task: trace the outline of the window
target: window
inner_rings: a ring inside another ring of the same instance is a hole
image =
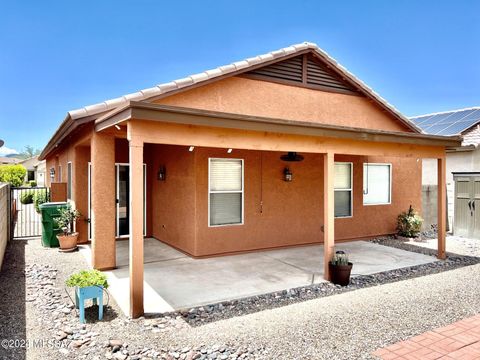
[[[27,175],[27,181],[31,181],[35,180],[35,171],[32,170],[28,170]]]
[[[368,163],[363,165],[363,205],[372,205],[391,204],[391,164],[376,164]]]
[[[67,164],[67,199],[72,199],[72,164],[73,163],[69,162]]]
[[[335,217],[352,217],[352,207],[353,203],[352,198],[352,163],[348,163],[336,162],[334,167],[335,171],[334,178],[334,211]]]
[[[62,183],[62,167],[60,164],[58,167],[58,174],[57,176],[59,184],[61,181]]]
[[[221,159],[209,158],[209,226],[229,225],[238,224],[243,224],[243,159]]]

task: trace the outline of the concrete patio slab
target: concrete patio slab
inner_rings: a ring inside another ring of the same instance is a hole
[[[149,238],[145,240],[145,297],[144,305],[146,313],[159,313],[251,296],[323,282],[323,245],[302,246],[293,248],[262,251],[243,254],[202,259],[194,259],[157,240]],[[418,265],[435,261],[433,257],[362,241],[336,244],[336,250],[345,250],[354,264],[352,276],[370,274],[410,266]],[[128,240],[117,241],[117,269],[107,272],[111,286],[109,291],[126,314],[129,310],[129,293]],[[81,250],[89,260],[90,248],[85,246]]]

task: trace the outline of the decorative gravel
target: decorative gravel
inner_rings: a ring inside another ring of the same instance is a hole
[[[480,312],[480,267],[478,258],[451,254],[447,260],[366,276],[354,277],[350,286],[342,288],[325,283],[159,316],[132,320],[122,315],[112,298],[101,322],[96,319],[98,308],[93,306],[86,309],[87,324],[80,324],[76,310],[64,290],[63,282],[70,273],[88,267],[80,253],[62,254],[55,250],[41,248],[38,240],[26,242],[12,242],[9,246],[6,269],[0,275],[0,281],[8,286],[0,286],[0,296],[8,298],[9,303],[0,302],[0,330],[3,338],[37,339],[54,340],[55,348],[43,347],[23,349],[0,349],[0,359],[30,358],[35,359],[146,359],[150,358],[173,359],[345,359],[371,358],[371,352],[383,346]],[[434,251],[387,238],[375,240],[379,244],[404,248],[430,255]]]

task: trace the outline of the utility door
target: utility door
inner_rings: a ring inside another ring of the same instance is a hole
[[[480,239],[480,174],[462,174],[460,175],[454,174],[455,184],[454,234],[458,236],[462,236],[470,238]]]

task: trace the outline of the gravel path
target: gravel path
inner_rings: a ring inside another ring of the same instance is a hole
[[[2,302],[0,306],[0,338],[14,337],[33,339],[55,337],[67,324],[85,345],[75,350],[71,340],[68,348],[63,350],[42,348],[6,352],[0,348],[0,358],[17,359],[57,359],[69,358],[102,359],[106,358],[121,359],[128,358],[122,351],[137,354],[130,358],[155,357],[170,359],[194,359],[204,352],[205,358],[230,359],[236,358],[283,359],[348,359],[371,358],[371,353],[378,348],[480,312],[480,265],[467,266],[458,269],[388,284],[366,288],[209,323],[201,326],[190,327],[182,318],[129,320],[123,316],[112,299],[104,321],[88,323],[84,330],[80,327],[74,312],[62,313],[68,300],[61,292],[64,280],[71,272],[88,267],[80,253],[62,254],[53,249],[43,249],[37,239],[26,242],[16,241],[10,244],[7,257],[7,267],[0,274]],[[52,294],[58,297],[60,304],[54,316],[43,308],[51,305],[43,303],[43,294]],[[32,277],[52,274],[52,283],[30,288]],[[23,266],[23,253],[29,270],[26,284],[22,272]],[[108,340],[118,340],[120,351],[113,352]],[[95,315],[91,310],[86,317],[92,321]],[[33,289],[38,297],[28,295]],[[128,343],[128,348],[120,347],[123,342]],[[25,293],[30,301],[25,304]]]

